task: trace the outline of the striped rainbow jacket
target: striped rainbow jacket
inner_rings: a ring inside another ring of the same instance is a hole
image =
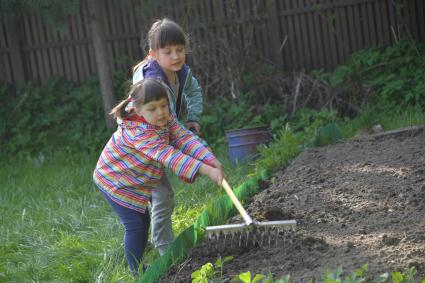
[[[168,126],[162,127],[154,126],[148,123],[143,118],[136,120],[123,120],[119,122],[118,129],[112,136],[102,151],[93,174],[93,179],[96,185],[114,201],[123,206],[144,213],[151,196],[151,191],[159,185],[165,166],[186,182],[192,183],[195,179],[202,162],[209,163],[215,159],[214,155],[203,145],[193,133],[182,126],[172,114]]]

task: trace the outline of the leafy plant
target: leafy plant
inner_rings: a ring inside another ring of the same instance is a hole
[[[368,270],[368,264],[365,264],[360,268],[343,278],[341,277],[343,272],[342,266],[337,268],[332,272],[330,271],[326,271],[323,275],[323,279],[325,283],[357,283],[366,282],[368,278],[364,278]]]
[[[232,256],[228,256],[223,258],[219,257],[214,264],[213,266],[213,264],[209,262],[203,265],[200,269],[195,271],[191,274],[192,282],[193,283],[197,283],[220,282],[228,282],[222,278],[223,276],[223,267],[225,263],[229,262],[234,259],[233,258]]]
[[[252,272],[248,271],[244,273],[242,273],[236,276],[236,279],[239,280],[244,283],[254,283],[258,282],[266,277],[265,275],[261,274],[257,274],[253,277],[252,278],[251,273]]]
[[[240,275],[235,276],[235,280],[240,281],[244,283],[253,283],[257,282],[266,283],[288,283],[291,276],[287,275],[286,275],[280,278],[276,279],[275,280],[271,274],[269,274],[266,276],[262,274],[257,274],[253,277],[252,278],[251,273],[252,272],[248,271],[246,272],[238,274]]]
[[[376,47],[353,54],[346,64],[337,67],[333,73],[329,75],[329,81],[332,86],[344,89],[348,93],[345,99],[349,99],[353,103],[360,103],[361,97],[367,89],[371,89],[373,93],[370,103],[380,105],[383,107],[408,106],[420,105],[425,107],[425,83],[423,79],[425,76],[425,46],[411,41],[401,41],[384,49]]]
[[[213,279],[214,275],[214,268],[212,263],[205,263],[200,269],[193,272],[191,276],[192,280],[192,283],[206,283],[211,279]]]

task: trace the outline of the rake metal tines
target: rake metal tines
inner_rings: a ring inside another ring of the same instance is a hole
[[[270,246],[274,244],[276,247],[279,241],[285,242],[285,240],[292,231],[295,231],[296,225],[296,220],[283,220],[281,221],[253,222],[252,224],[248,225],[244,223],[240,224],[232,224],[206,227],[206,236],[208,241],[212,242],[216,242],[216,246],[220,245],[225,246],[230,244],[230,247],[239,247],[251,245],[257,245],[262,246],[266,245]]]

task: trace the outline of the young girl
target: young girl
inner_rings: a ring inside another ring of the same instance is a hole
[[[176,23],[166,18],[164,18],[153,23],[148,33],[147,40],[149,47],[148,56],[133,68],[133,84],[145,78],[154,78],[163,82],[166,84],[170,103],[171,112],[180,118],[183,106],[182,102],[186,102],[187,116],[186,127],[199,135],[200,129],[200,118],[203,108],[203,102],[201,89],[189,66],[185,64],[186,58],[186,47],[187,43],[186,36],[182,28]]]
[[[147,57],[141,62],[134,67],[133,83],[137,83],[144,78],[152,78],[161,81],[165,84],[172,114],[177,117],[181,117],[182,108],[187,108],[187,118],[186,127],[198,135],[200,131],[200,116],[203,108],[201,90],[197,80],[193,76],[189,67],[185,64],[187,43],[185,34],[180,26],[171,20],[164,18],[153,23],[148,33],[147,39],[149,46],[149,52]],[[165,175],[164,176],[160,185],[154,192],[152,196],[151,208],[152,216],[152,240],[161,255],[165,252],[170,243],[174,240],[174,235],[172,229],[171,217],[174,207],[174,195],[171,187]]]
[[[147,241],[150,222],[147,206],[153,191],[160,185],[164,167],[168,168],[183,180],[190,183],[194,181],[198,173],[204,174],[220,185],[223,178],[223,170],[216,168],[220,164],[213,155],[198,139],[192,132],[181,126],[174,116],[170,115],[168,97],[164,86],[158,81],[151,79],[146,79],[132,86],[128,98],[117,105],[110,113],[120,122],[118,128],[102,151],[93,175],[94,181],[116,213],[125,227],[124,248],[129,267],[133,275],[137,276],[139,266]]]

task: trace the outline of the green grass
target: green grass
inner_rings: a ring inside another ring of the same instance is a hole
[[[64,151],[59,151],[47,157],[23,158],[0,165],[0,212],[2,216],[0,222],[0,282],[26,282],[30,281],[55,282],[133,282],[125,261],[122,245],[123,229],[117,217],[104,200],[92,181],[91,175],[98,157],[81,154],[72,155]],[[191,185],[185,184],[170,176],[176,196],[176,206],[173,221],[176,234],[192,224],[211,199],[224,192],[203,176]],[[230,182],[235,184],[241,181],[249,167],[239,167],[233,171],[228,160],[226,151],[223,146],[218,152],[225,164]],[[156,251],[151,250],[146,253],[145,260],[149,262],[158,256]]]
[[[129,277],[122,263],[123,253],[120,246],[123,233],[118,221],[91,182],[91,176],[96,160],[83,155],[69,159],[65,152],[60,152],[54,157],[23,160],[2,165],[0,171],[1,202],[0,211],[2,215],[0,226],[0,281],[22,282],[27,281],[94,281],[105,272],[104,268],[108,266],[113,267],[107,271],[108,279],[125,279]]]

